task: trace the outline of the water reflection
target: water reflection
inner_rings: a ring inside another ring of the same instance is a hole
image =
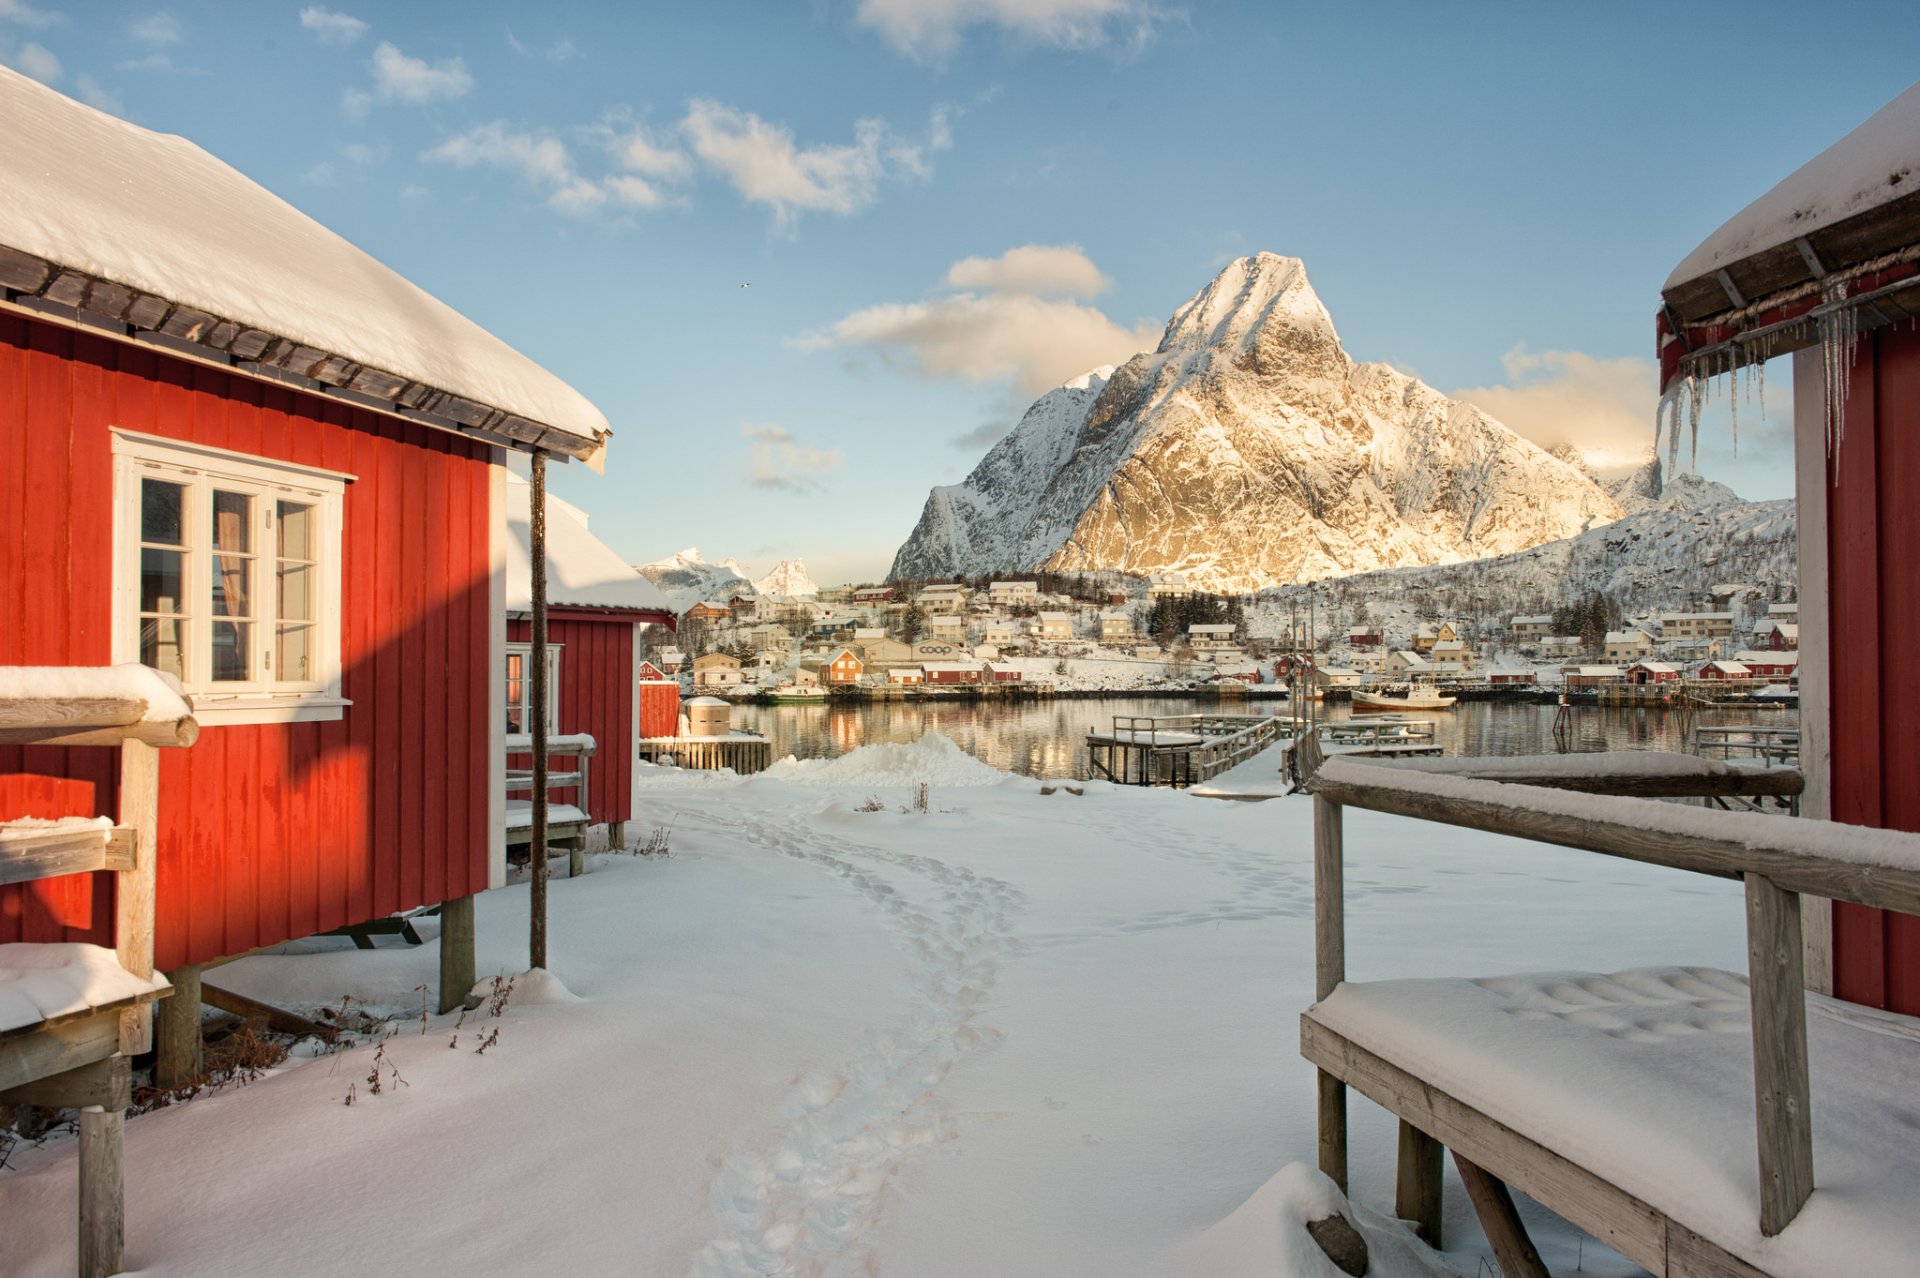
[[[733,712],[735,725],[760,731],[773,739],[775,756],[833,757],[865,744],[913,741],[928,731],[939,732],[996,769],[1042,778],[1084,776],[1087,769],[1085,738],[1089,728],[1108,729],[1114,715],[1174,715],[1196,713],[1286,714],[1284,702],[1250,701],[1229,706],[1213,700],[1113,698],[1010,702],[897,701],[862,704],[740,706]],[[1699,713],[1685,723],[1679,714],[1656,708],[1577,707],[1571,710],[1571,747],[1579,752],[1634,749],[1687,751],[1690,727],[1750,723],[1789,726],[1798,721],[1793,710],[1725,710]],[[1438,739],[1450,755],[1517,755],[1555,752],[1552,729],[1557,707],[1478,701],[1433,716]],[[1333,706],[1323,716],[1335,722],[1350,717],[1346,706]]]

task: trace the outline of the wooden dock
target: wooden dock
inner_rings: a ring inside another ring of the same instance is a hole
[[[1274,717],[1193,714],[1173,716],[1114,716],[1110,732],[1090,731],[1087,738],[1090,774],[1127,785],[1187,787],[1213,778],[1278,742],[1285,722]]]
[[[762,772],[772,763],[772,742],[764,736],[737,732],[725,737],[680,737],[642,738],[637,743],[638,758],[648,762],[698,770],[731,769],[741,775]]]

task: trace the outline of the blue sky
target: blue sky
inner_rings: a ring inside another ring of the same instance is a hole
[[[192,0],[165,5],[0,0],[0,60],[145,126],[187,135],[546,364],[598,402],[617,430],[605,477],[565,467],[555,490],[590,511],[600,537],[637,562],[693,545],[764,572],[779,556],[802,555],[823,583],[882,574],[933,484],[958,481],[1042,387],[1153,342],[1168,315],[1231,257],[1263,249],[1300,257],[1355,358],[1390,361],[1449,393],[1467,389],[1525,433],[1629,450],[1652,435],[1651,316],[1667,270],[1719,223],[1908,86],[1920,65],[1920,10],[1907,3],[1833,5],[1810,27],[1805,6],[1294,5],[1160,0],[831,0],[534,6],[485,2],[291,5]],[[1699,469],[1753,498],[1791,495],[1784,369],[1769,384],[1769,421],[1743,409],[1737,460],[1723,428],[1705,431]]]

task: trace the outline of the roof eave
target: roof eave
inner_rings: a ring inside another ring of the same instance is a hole
[[[610,429],[586,437],[255,327],[83,272],[28,252],[0,245],[0,301],[34,312],[259,377],[280,382],[516,450],[578,460],[601,473]]]

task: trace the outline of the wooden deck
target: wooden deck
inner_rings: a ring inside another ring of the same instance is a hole
[[[1123,785],[1188,787],[1209,780],[1267,749],[1280,739],[1285,722],[1275,717],[1190,714],[1175,716],[1114,716],[1111,730],[1088,732],[1089,773]]]
[[[1568,1156],[1549,1152],[1544,1133],[1513,1129],[1427,1078],[1393,1064],[1380,1043],[1360,1041],[1323,1023],[1315,1011],[1345,983],[1343,808],[1348,806],[1466,827],[1744,881],[1749,929],[1753,1140],[1757,1156],[1757,1237],[1775,1239],[1790,1227],[1815,1189],[1800,903],[1802,893],[1884,909],[1920,913],[1920,837],[1771,815],[1712,812],[1632,796],[1799,792],[1798,772],[1674,756],[1637,761],[1624,754],[1510,760],[1445,760],[1424,765],[1328,760],[1315,776],[1316,1006],[1302,1017],[1302,1052],[1320,1071],[1320,1166],[1344,1189],[1347,1169],[1346,1087],[1353,1086],[1402,1120],[1399,1215],[1437,1223],[1440,1149],[1452,1147],[1506,1275],[1544,1275],[1516,1215],[1501,1209],[1496,1186],[1509,1183],[1662,1277],[1749,1278],[1771,1272],[1735,1255],[1740,1242],[1679,1218],[1670,1203],[1641,1199]]]
[[[726,737],[687,737],[643,738],[638,743],[638,758],[655,763],[669,762],[683,768],[699,770],[731,769],[742,776],[763,771],[772,764],[772,744],[766,737],[737,733]]]

